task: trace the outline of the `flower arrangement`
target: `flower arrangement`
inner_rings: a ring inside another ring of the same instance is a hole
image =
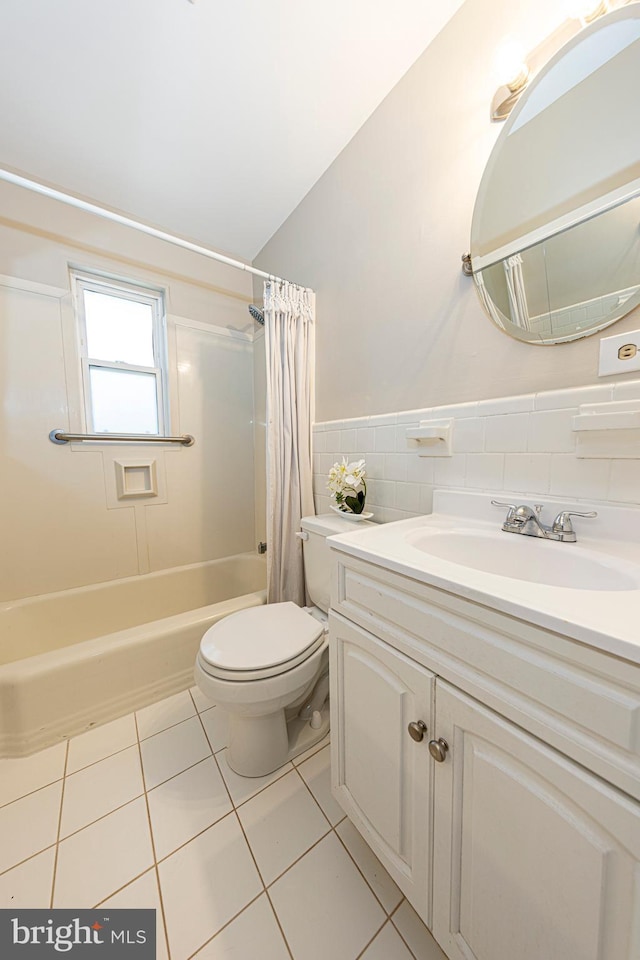
[[[365,467],[365,459],[349,463],[344,457],[341,463],[336,462],[330,470],[327,486],[340,511],[347,513],[361,514],[364,508],[366,496]]]

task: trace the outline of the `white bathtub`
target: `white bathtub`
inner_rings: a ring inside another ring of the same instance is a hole
[[[232,557],[16,601],[0,604],[0,757],[25,755],[193,685],[193,665],[200,640],[207,627],[230,613],[266,602],[266,566],[264,558],[249,553]]]

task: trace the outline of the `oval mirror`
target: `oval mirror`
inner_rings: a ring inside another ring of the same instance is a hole
[[[517,339],[537,344],[552,344],[587,336],[615,322],[640,303],[640,82],[640,3],[608,14],[582,31],[555,55],[524,92],[496,142],[480,184],[472,221],[471,260],[476,288],[486,312],[496,325]]]

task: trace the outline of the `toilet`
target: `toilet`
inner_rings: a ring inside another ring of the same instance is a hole
[[[311,747],[325,736],[329,728],[328,612],[330,595],[331,559],[326,537],[372,524],[364,520],[357,525],[335,513],[302,518],[300,536],[303,546],[307,592],[314,606],[303,609],[290,601],[249,608],[230,615],[208,629],[202,638],[194,670],[195,680],[200,690],[228,713],[227,763],[237,774],[249,777],[265,776]]]

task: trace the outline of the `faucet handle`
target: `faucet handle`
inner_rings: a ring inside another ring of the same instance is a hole
[[[505,522],[510,521],[518,507],[517,505],[496,500],[491,500],[491,504],[498,506],[507,507],[509,510]]]
[[[570,534],[574,532],[570,517],[577,516],[585,518],[594,518],[598,515],[596,511],[585,512],[569,511],[561,511],[556,517],[551,528],[554,533],[561,533]]]

